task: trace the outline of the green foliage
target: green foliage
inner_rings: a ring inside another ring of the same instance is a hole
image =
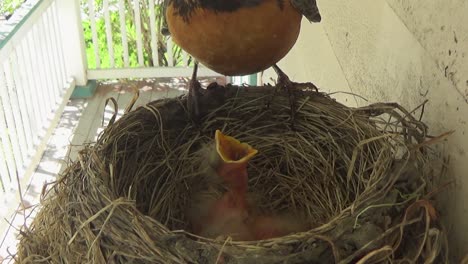
[[[8,16],[12,14],[18,8],[19,8],[24,1],[25,0],[0,0],[0,15]]]
[[[139,0],[141,23],[142,38],[143,64],[150,67],[156,65],[167,66],[169,57],[167,51],[167,38],[160,33],[163,22],[163,10],[161,1],[155,0],[154,14],[156,18],[153,27],[156,32],[157,40],[157,44],[158,62],[154,62],[152,56],[150,14],[148,0]],[[117,68],[125,67],[124,56],[124,47],[122,39],[121,20],[119,9],[119,0],[108,0],[108,6],[112,39],[111,43],[114,53],[114,63]],[[111,58],[109,52],[104,11],[104,0],[93,0],[94,4],[96,34],[97,36],[97,52],[101,60],[100,61],[101,68],[107,68],[111,67]],[[124,19],[128,50],[128,67],[139,67],[138,57],[136,28],[134,12],[134,0],[122,0],[125,10],[124,15]],[[91,21],[89,17],[90,9],[88,5],[88,0],[81,0],[82,23],[86,48],[86,52],[88,63],[88,67],[92,69],[96,68],[96,53],[93,43],[93,39],[91,27]],[[20,7],[24,0],[0,0],[0,15],[10,16],[16,9]],[[173,65],[180,66],[187,62],[183,62],[182,49],[174,44],[171,51],[173,60]],[[190,58],[188,63],[192,64]]]
[[[167,53],[167,38],[160,33],[163,21],[163,10],[162,5],[156,0],[154,11],[156,19],[153,27],[156,32],[157,40],[157,50],[159,61],[154,63],[152,56],[151,39],[150,11],[147,0],[140,0],[139,2],[141,23],[143,60],[144,65],[149,67],[157,65],[163,66],[167,66],[169,57]],[[125,67],[124,56],[124,46],[122,38],[121,19],[119,11],[119,0],[108,0],[110,26],[112,34],[112,46],[114,53],[114,63],[117,68]],[[97,51],[100,57],[101,68],[107,68],[111,67],[111,60],[109,52],[104,11],[103,4],[103,0],[94,0],[95,23],[97,39]],[[133,0],[122,0],[125,8],[124,16],[125,32],[127,40],[129,60],[128,67],[139,67],[137,45],[137,39]],[[82,11],[84,15],[83,20],[84,35],[86,46],[86,50],[89,68],[96,68],[96,52],[94,48],[91,25],[91,21],[89,17],[90,11],[87,0],[82,0],[81,5]],[[172,49],[173,65],[180,66],[184,63],[180,47],[173,45]]]

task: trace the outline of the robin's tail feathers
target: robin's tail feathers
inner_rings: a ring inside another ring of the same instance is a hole
[[[294,7],[298,9],[310,22],[320,22],[321,20],[321,16],[317,5],[316,0],[291,0],[292,3]]]

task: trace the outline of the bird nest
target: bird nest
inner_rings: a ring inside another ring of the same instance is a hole
[[[396,104],[376,104],[359,108],[350,108],[319,92],[305,91],[297,96],[297,114],[291,119],[288,94],[269,87],[242,87],[211,84],[201,99],[201,120],[194,123],[186,112],[186,98],[158,100],[130,112],[104,130],[95,144],[83,147],[77,161],[72,162],[57,182],[44,193],[41,208],[31,225],[22,230],[16,260],[20,262],[83,263],[336,263],[416,262],[425,261],[440,263],[448,257],[445,236],[432,201],[437,176],[434,155],[428,145],[436,140],[426,137],[426,126]],[[217,129],[255,147],[259,152],[248,165],[248,190],[260,197],[259,208],[273,212],[303,212],[311,225],[310,231],[259,241],[233,241],[230,237],[206,238],[192,234],[187,221],[187,207],[193,194],[203,188],[199,172],[205,161],[200,153],[203,146],[212,142]]]

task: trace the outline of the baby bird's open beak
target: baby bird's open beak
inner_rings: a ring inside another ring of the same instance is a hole
[[[228,163],[235,163],[240,164],[248,162],[252,157],[256,155],[258,151],[246,143],[242,143],[238,140],[230,136],[224,135],[220,130],[216,130],[215,136],[216,150],[223,162]]]
[[[247,174],[247,164],[250,159],[257,154],[258,151],[246,143],[242,143],[238,140],[232,137],[224,135],[221,131],[217,130],[215,134],[215,138],[216,150],[220,158],[220,162],[216,169],[219,176],[226,182],[228,189],[236,194],[243,196],[247,190],[248,175]]]

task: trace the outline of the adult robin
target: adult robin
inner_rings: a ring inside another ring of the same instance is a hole
[[[171,34],[173,41],[196,59],[192,80],[189,84],[189,103],[194,107],[189,107],[197,117],[199,113],[198,101],[200,85],[196,82],[196,76],[198,61],[216,72],[230,76],[247,75],[262,71],[272,66],[278,75],[278,83],[290,91],[293,87],[291,81],[275,64],[286,55],[295,43],[299,35],[302,15],[312,22],[321,22],[321,17],[315,0],[165,0],[164,9],[166,21],[168,28],[167,33]]]

